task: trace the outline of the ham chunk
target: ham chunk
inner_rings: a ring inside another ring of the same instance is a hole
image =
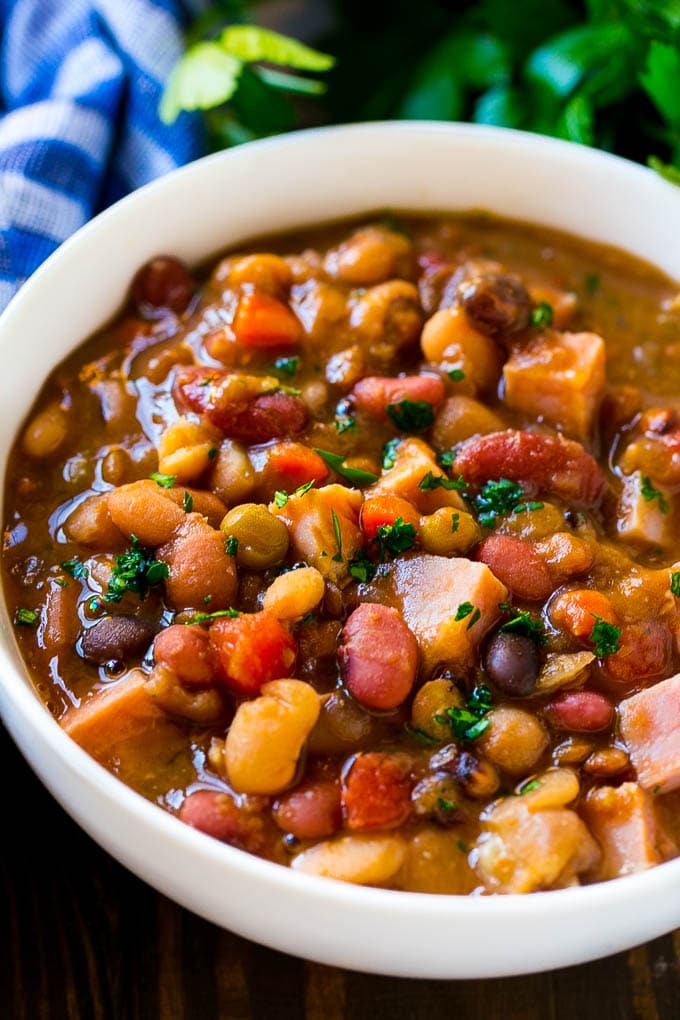
[[[500,616],[499,603],[507,602],[508,590],[485,565],[461,558],[422,555],[395,563],[388,579],[390,593],[387,599],[400,609],[406,622],[418,641],[423,672],[429,676],[438,664],[444,663],[455,668],[466,669],[474,663],[482,639]],[[473,612],[461,620],[455,619],[458,608],[468,601],[480,615],[473,623]]]
[[[347,579],[347,558],[357,549],[363,546],[363,537],[358,525],[359,512],[363,499],[362,492],[337,484],[331,484],[318,489],[314,488],[302,495],[292,495],[282,508],[273,503],[269,505],[269,510],[288,526],[292,546],[296,556],[318,569],[324,579],[340,584]],[[339,529],[344,557],[336,558],[339,552],[333,515]]]
[[[602,338],[592,333],[558,333],[550,332],[536,337],[525,346],[517,347],[503,368],[505,401],[508,406],[532,419],[538,417],[580,440],[586,440],[592,433],[594,419],[604,392],[605,380],[605,347]]]
[[[430,474],[435,478],[447,478],[446,474],[437,463],[434,451],[422,440],[415,438],[408,438],[398,444],[394,466],[386,471],[370,489],[367,495],[397,495],[413,504],[421,514],[432,514],[436,509],[449,506],[459,510],[467,510],[466,506],[458,492],[440,487],[423,490],[419,484]]]
[[[591,876],[594,880],[601,881],[645,870],[661,862],[662,854],[659,848],[660,834],[651,796],[636,783],[628,782],[616,788],[607,786],[591,789],[586,796],[581,807],[583,818],[602,849],[602,857],[596,870]]]
[[[680,673],[654,685],[625,700],[619,705],[620,731],[636,771],[641,788],[659,793],[666,793],[680,787]]]
[[[656,485],[652,490],[652,498],[643,496],[643,477],[640,471],[635,471],[631,476],[625,477],[616,518],[618,535],[625,541],[639,542],[648,545],[665,547],[673,540],[672,518],[669,512],[672,498],[667,491],[661,491]],[[658,492],[658,496],[653,493]]]

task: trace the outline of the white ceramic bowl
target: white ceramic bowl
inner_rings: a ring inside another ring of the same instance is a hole
[[[0,320],[0,400],[4,426],[0,438],[3,476],[8,450],[42,380],[60,359],[118,309],[135,268],[156,253],[175,253],[192,263],[253,236],[388,207],[427,211],[481,209],[566,230],[634,252],[680,279],[680,191],[638,166],[591,150],[522,133],[460,125],[386,123],[304,132],[205,158],[152,184],[108,210],[70,239],[27,283]],[[680,859],[642,874],[594,886],[519,897],[460,898],[368,889],[301,875],[224,845],[189,828],[125,787],[70,741],[37,698],[18,653],[5,605],[0,618],[0,705],[6,725],[35,771],[72,817],[120,861],[163,893],[212,921],[272,947],[334,965],[387,974],[441,978],[502,976],[573,964],[627,948],[680,925]]]

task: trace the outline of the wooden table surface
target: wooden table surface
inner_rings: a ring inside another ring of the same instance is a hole
[[[657,939],[648,945],[595,963],[534,976],[486,981],[422,981],[377,977],[314,964],[264,948],[219,929],[170,902],[123,869],[76,827],[36,780],[3,730],[0,734],[0,767],[5,778],[2,833],[0,972],[0,1017],[4,1020],[208,1020],[407,1020],[450,1018],[457,1020],[677,1020],[680,1016],[680,932]],[[597,924],[597,917],[584,916],[583,925]]]

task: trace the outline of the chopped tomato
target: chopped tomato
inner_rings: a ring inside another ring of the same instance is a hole
[[[598,618],[611,625],[616,625],[618,621],[617,615],[608,596],[595,590],[582,589],[570,591],[560,595],[551,603],[550,616],[554,626],[581,640],[588,640]]]
[[[344,778],[342,797],[342,802],[348,829],[366,829],[395,828],[403,823],[411,813],[411,791],[412,785],[409,762],[406,757],[373,752],[357,755]]]
[[[282,302],[261,291],[245,294],[241,297],[233,323],[233,330],[238,342],[248,347],[272,347],[294,345],[300,341],[302,333],[301,324],[289,307]]]
[[[221,678],[230,689],[243,694],[257,694],[265,682],[290,676],[296,657],[296,642],[286,628],[273,616],[265,612],[218,619],[212,624],[210,632],[210,643],[217,657]]]
[[[266,480],[271,490],[282,489],[290,492],[312,481],[317,484],[322,484],[328,477],[330,472],[325,462],[315,451],[304,444],[290,441],[276,444],[269,448],[266,472]]]

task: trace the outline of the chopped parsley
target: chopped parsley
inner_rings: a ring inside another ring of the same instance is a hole
[[[459,604],[453,621],[458,622],[470,617],[469,621],[466,628],[468,630],[481,618],[481,612],[478,608],[474,607],[472,603],[468,602]]]
[[[150,476],[150,479],[154,481],[157,485],[163,488],[169,489],[173,487],[176,481],[177,477],[176,475],[168,475],[157,472],[153,472]]]
[[[236,618],[240,616],[240,612],[232,608],[215,611],[211,613],[196,613],[189,619],[185,621],[185,625],[188,626],[212,621],[221,618]]]
[[[320,449],[314,447],[314,452],[318,454],[337,474],[344,478],[352,484],[358,486],[370,484],[378,480],[378,476],[373,473],[360,469],[354,468],[345,464],[345,458],[341,455]]]
[[[285,490],[279,490],[274,493],[274,503],[277,508],[282,509],[287,503],[291,496],[303,496],[311,490],[315,484],[315,479],[311,479],[310,481],[301,485],[290,494]]]
[[[499,609],[505,613],[512,614],[510,619],[500,626],[500,631],[508,633],[515,633],[529,637],[540,645],[546,644],[548,639],[542,621],[535,619],[525,610],[517,610],[511,605],[507,603],[499,603]]]
[[[584,283],[585,288],[588,294],[593,295],[600,289],[601,283],[601,277],[599,273],[593,272],[589,272],[585,274]]]
[[[449,370],[447,374],[452,381],[456,382],[465,379],[465,375],[464,371],[458,368],[454,368],[456,369]]]
[[[517,792],[519,796],[522,796],[537,789],[542,785],[539,779],[534,779],[526,782],[522,784],[519,788]]]
[[[502,478],[497,481],[489,481],[483,486],[479,495],[475,497],[474,502],[479,515],[479,523],[486,527],[493,527],[497,517],[526,510],[532,511],[542,509],[544,504],[540,502],[522,502],[524,492],[521,486],[517,483],[508,479]]]
[[[680,571],[673,571],[671,575],[670,589],[673,595],[680,598]]]
[[[193,505],[194,503],[192,495],[187,491],[185,491],[183,497],[183,508],[186,513],[191,513],[193,509]]]
[[[273,365],[274,371],[282,375],[292,378],[297,372],[299,365],[299,357],[295,356],[290,357],[280,357],[276,359]]]
[[[124,553],[117,555],[104,600],[108,602],[119,602],[127,592],[136,593],[140,599],[144,598],[149,588],[155,586],[168,577],[169,569],[166,563],[155,560],[153,550],[143,548],[136,536],[131,536],[132,548]]]
[[[456,843],[456,845],[459,851],[465,854],[468,854],[469,850],[468,846],[466,845],[464,841],[459,839]]]
[[[334,509],[331,509],[331,515],[333,528],[337,549],[337,553],[331,558],[336,562],[343,563],[342,548],[342,535],[338,517]]]
[[[442,451],[437,458],[438,462],[442,467],[449,468],[453,465],[456,455],[454,450],[449,450],[447,451]]]
[[[432,471],[428,471],[421,479],[418,484],[418,488],[423,491],[432,491],[439,488],[449,491],[465,491],[467,484],[461,476],[456,479],[450,479],[445,476],[434,476]]]
[[[239,540],[234,536],[229,536],[225,543],[225,549],[226,553],[230,556],[236,556],[238,550]]]
[[[386,409],[387,414],[400,430],[408,432],[416,432],[424,430],[433,424],[434,416],[432,405],[426,401],[413,401],[405,399],[397,403],[389,404]]]
[[[486,716],[492,706],[491,693],[485,685],[479,685],[473,689],[465,708],[457,708],[453,707],[445,709],[443,713],[434,716],[435,721],[443,725],[449,726],[455,739],[462,742],[469,742],[475,740],[488,728],[490,721]]]
[[[289,498],[288,493],[284,490],[277,490],[274,494],[274,503],[277,508],[282,509],[287,503]]]
[[[452,521],[451,530],[453,534],[458,531],[460,519],[460,514],[455,511],[452,515]]]
[[[287,394],[293,396],[300,396],[302,392],[299,388],[292,387],[281,383],[276,388],[277,392]]]
[[[87,567],[80,561],[78,557],[73,557],[72,559],[65,561],[60,564],[61,568],[69,574],[75,579],[83,579],[87,577],[89,572]]]
[[[208,458],[210,461],[214,460],[217,456],[218,452],[218,448],[212,447],[208,450]]]
[[[619,644],[622,632],[621,628],[607,622],[595,614],[591,614],[596,621],[591,632],[590,639],[594,646],[595,653],[598,658],[602,658],[616,653],[619,648]]]
[[[664,514],[668,514],[670,509],[668,502],[662,493],[654,487],[648,476],[643,476],[640,493],[646,502],[650,502],[657,499],[660,512]]]
[[[378,544],[380,551],[380,557],[383,562],[389,557],[398,555],[414,547],[416,540],[416,531],[413,524],[404,522],[403,518],[399,517],[392,524],[380,525],[377,529],[375,540]]]
[[[35,625],[39,618],[39,613],[36,611],[24,608],[18,608],[15,615],[14,620],[15,624],[21,626],[31,626]]]
[[[362,584],[369,582],[374,578],[376,571],[376,567],[363,548],[355,551],[353,557],[348,564],[349,575]]]
[[[397,437],[388,441],[385,445],[383,450],[382,463],[383,469],[388,470],[392,468],[395,465],[397,457],[397,450],[402,440]]]
[[[554,311],[552,306],[546,301],[540,301],[532,310],[530,316],[530,321],[532,326],[538,328],[545,326],[551,326],[554,318]]]
[[[357,428],[356,420],[348,414],[342,413],[337,413],[334,419],[334,423],[338,434],[343,434],[348,431]]]
[[[405,723],[404,729],[407,734],[422,744],[430,746],[440,743],[439,739],[432,736],[423,730]]]
[[[457,804],[443,797],[438,797],[438,808],[443,811],[448,812],[452,812],[457,810],[458,808]]]

